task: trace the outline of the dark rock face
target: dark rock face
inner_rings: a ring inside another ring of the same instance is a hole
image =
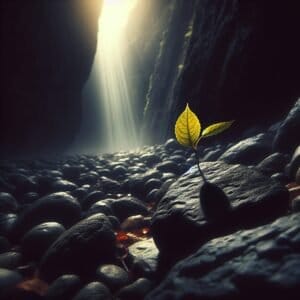
[[[0,153],[9,155],[58,151],[69,145],[79,127],[81,115],[81,91],[90,71],[96,47],[99,15],[101,10],[102,0],[72,1],[31,0],[25,2],[0,0],[1,36],[1,53],[0,57],[1,73],[0,126],[2,130],[0,134],[1,146]]]
[[[264,1],[240,1],[236,0],[224,1],[187,1],[176,0],[170,1],[173,9],[170,19],[163,31],[161,51],[157,55],[157,59],[149,85],[147,97],[148,101],[145,112],[144,127],[151,131],[156,142],[163,141],[166,137],[171,135],[176,118],[183,109],[188,101],[191,107],[206,124],[219,119],[236,119],[239,125],[235,130],[238,131],[258,124],[263,125],[270,124],[284,115],[299,95],[299,87],[297,83],[299,79],[298,71],[300,64],[299,53],[300,43],[293,38],[299,34],[297,23],[298,17],[296,13],[299,9],[299,3],[290,2],[283,6],[280,2],[268,3]],[[180,9],[184,1],[185,8]],[[175,14],[179,8],[179,15]],[[167,126],[168,130],[161,130]]]
[[[291,110],[287,116],[283,121],[278,129],[274,140],[273,147],[275,150],[280,151],[286,153],[291,153],[295,150],[295,146],[299,144],[300,138],[300,98]]]
[[[179,262],[170,272],[161,285],[148,295],[145,299],[177,299],[195,299],[199,300],[210,299],[259,299],[263,298],[278,299],[289,299],[294,300],[298,299],[300,288],[300,257],[299,253],[300,239],[300,213],[281,218],[270,224],[250,230],[240,231],[233,234],[212,240],[203,246],[193,255]]]
[[[102,214],[96,214],[77,223],[59,237],[50,247],[44,256],[41,263],[40,270],[42,276],[48,280],[52,280],[63,274],[73,273],[76,274],[90,274],[94,272],[96,267],[101,263],[109,262],[113,260],[115,253],[115,236],[110,223],[106,216]]]
[[[152,219],[152,231],[154,239],[162,255],[167,255],[169,259],[178,257],[191,252],[198,245],[214,237],[225,234],[242,227],[257,225],[279,216],[287,210],[289,201],[289,195],[285,187],[258,172],[254,168],[250,168],[239,165],[231,165],[221,162],[206,162],[201,164],[202,169],[208,180],[223,189],[230,201],[232,208],[225,220],[219,220],[219,222],[209,222],[205,219],[204,214],[200,206],[199,195],[200,188],[203,183],[195,167],[191,169],[179,178],[175,183],[171,185],[168,191],[159,203],[156,211]]]

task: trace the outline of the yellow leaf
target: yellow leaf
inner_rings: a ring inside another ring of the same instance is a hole
[[[202,134],[201,137],[202,138],[211,136],[216,135],[222,132],[231,126],[234,121],[229,121],[225,122],[222,122],[213,124],[204,129]]]
[[[188,104],[187,103],[185,110],[181,113],[176,122],[175,127],[175,135],[177,140],[181,145],[189,147],[189,146],[195,148],[201,131],[201,126],[200,122],[198,118],[193,111],[189,108]]]

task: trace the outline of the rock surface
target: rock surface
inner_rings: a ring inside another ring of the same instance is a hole
[[[80,1],[56,1],[46,0],[41,4],[34,1],[28,2],[18,2],[7,0],[1,0],[1,7],[0,18],[4,28],[9,29],[2,32],[1,37],[2,53],[0,57],[1,68],[0,72],[2,96],[0,100],[0,125],[2,129],[0,133],[1,147],[0,152],[1,156],[17,154],[23,156],[27,154],[56,153],[69,146],[79,129],[81,114],[81,92],[90,72],[97,43],[98,21],[102,4],[102,0],[88,0],[84,2]]]
[[[299,143],[300,139],[300,98],[295,104],[281,124],[277,132],[274,140],[273,145],[274,150],[279,151],[286,153],[292,153],[296,148]]]
[[[37,200],[34,204],[24,211],[18,220],[15,229],[15,234],[18,236],[22,236],[26,231],[30,229],[34,226],[39,224],[43,222],[52,221],[58,222],[68,228],[80,219],[81,215],[81,208],[78,202],[75,198],[68,194],[64,192],[58,192],[46,196]]]
[[[208,222],[205,218],[202,210],[200,206],[199,195],[199,189],[203,183],[195,166],[178,179],[174,184],[170,186],[169,190],[159,203],[152,219],[152,231],[154,239],[162,255],[170,257],[174,257],[189,253],[198,245],[212,238],[246,226],[254,226],[275,218],[286,212],[289,204],[289,196],[286,188],[277,182],[270,179],[254,169],[239,165],[229,165],[223,162],[206,162],[201,164],[201,167],[208,180],[222,188],[228,197],[231,203],[232,209],[226,220],[218,222]]]
[[[41,262],[40,271],[43,277],[48,280],[52,280],[56,278],[60,275],[71,273],[74,274],[90,274],[94,272],[97,265],[101,263],[113,261],[115,253],[115,236],[110,223],[106,216],[102,214],[96,214],[77,223],[59,237],[51,246],[45,254]]]
[[[45,299],[50,300],[61,300],[72,299],[72,298],[79,290],[82,285],[82,284],[78,276],[69,274],[68,275],[64,275],[57,278],[49,287],[45,295]]]
[[[73,299],[74,300],[111,300],[113,299],[109,290],[105,285],[100,282],[91,282],[84,287],[77,293]]]
[[[194,254],[176,264],[161,285],[148,295],[146,299],[168,300],[191,299],[203,300],[208,299],[260,299],[265,297],[271,299],[289,299],[294,300],[298,299],[300,288],[300,213],[280,218],[273,223],[249,230],[243,230],[230,235],[214,239],[204,245]]]

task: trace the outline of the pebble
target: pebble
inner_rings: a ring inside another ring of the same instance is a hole
[[[115,216],[122,222],[127,218],[133,215],[137,215],[139,214],[145,216],[149,213],[147,208],[142,202],[135,198],[131,197],[127,197],[123,198],[117,199],[111,203],[111,207]]]
[[[81,209],[80,205],[77,200],[66,192],[59,192],[50,194],[39,199],[24,211],[18,220],[16,225],[15,232],[15,236],[22,236],[29,230],[36,225],[49,221],[54,221],[59,223],[68,228],[79,220],[81,216]]]
[[[75,275],[71,274],[67,274],[59,277],[54,281],[52,282],[47,291],[45,295],[45,299],[48,300],[63,300],[72,299],[82,286],[82,283],[79,277]]]
[[[17,208],[18,208],[18,204],[16,200],[11,194],[4,192],[0,192],[0,213],[12,213],[16,212]]]
[[[22,280],[22,276],[18,273],[14,271],[9,270],[2,268],[0,268],[0,299],[6,295],[9,291],[10,290],[16,286]]]
[[[29,260],[33,260],[38,261],[46,251],[53,242],[65,231],[65,228],[60,224],[56,222],[47,222],[38,225],[34,227],[25,234],[21,241],[21,246],[23,255]]]
[[[124,287],[117,293],[117,297],[121,300],[143,300],[148,292],[152,289],[153,285],[151,281],[149,279],[145,278],[139,278],[131,284]]]
[[[104,215],[99,213],[82,220],[67,230],[62,234],[59,237],[48,249],[41,260],[40,269],[41,276],[48,281],[55,279],[60,276],[68,273],[85,276],[88,276],[93,273],[97,265],[103,263],[110,262],[114,260],[116,250],[115,237],[110,220]]]
[[[129,283],[129,276],[127,272],[123,269],[117,265],[107,264],[108,265],[103,265],[97,268],[96,273],[97,278],[99,281],[104,283],[111,291],[115,291],[121,288],[127,284]]]
[[[16,269],[21,263],[22,259],[22,255],[20,254],[22,253],[10,251],[12,252],[7,252],[0,254],[0,268],[2,268],[12,270]]]
[[[74,300],[111,300],[113,299],[111,294],[109,290],[103,283],[99,282],[91,282],[85,286],[77,293],[73,299]]]

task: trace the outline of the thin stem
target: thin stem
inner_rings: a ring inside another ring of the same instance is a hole
[[[197,149],[194,149],[195,156],[197,161],[197,166],[201,177],[203,178],[204,182],[207,182],[207,180],[203,172],[200,167],[199,155],[198,154]]]

